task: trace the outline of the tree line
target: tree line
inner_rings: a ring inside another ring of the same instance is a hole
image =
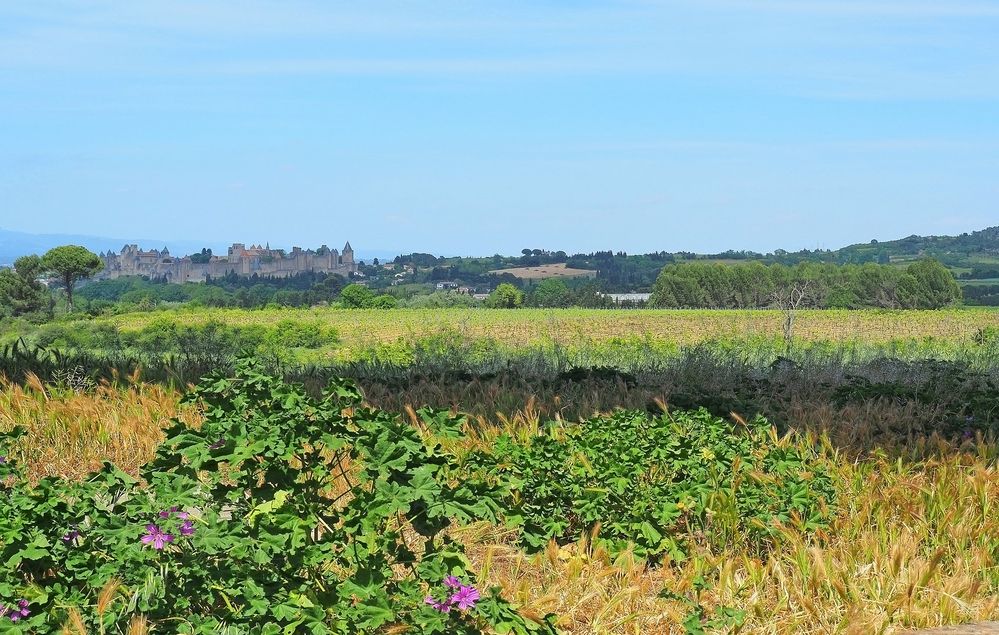
[[[934,259],[921,259],[905,267],[868,263],[861,265],[840,265],[805,262],[792,266],[777,264],[766,265],[755,262],[731,265],[715,263],[682,263],[667,265],[660,273],[653,287],[650,306],[661,308],[760,308],[772,306],[792,289],[801,296],[800,308],[887,308],[937,309],[953,303],[961,298],[961,289],[949,270]]]
[[[649,306],[663,308],[758,308],[780,306],[781,301],[793,296],[799,308],[940,308],[961,299],[961,289],[947,267],[928,257],[904,267],[868,263],[857,265],[805,262],[792,265],[751,262],[724,264],[699,261],[670,263],[665,252],[648,258],[636,273],[644,277],[657,265],[661,267],[654,284]],[[151,309],[163,302],[188,303],[201,306],[253,308],[268,306],[305,306],[330,305],[351,308],[393,308],[397,306],[447,307],[484,305],[499,308],[536,307],[612,307],[612,301],[601,292],[601,281],[548,279],[530,283],[512,278],[498,283],[484,303],[465,295],[447,292],[401,299],[352,283],[338,275],[307,272],[286,278],[240,277],[234,273],[199,284],[175,285],[160,281],[131,278],[99,281],[75,292],[85,310],[91,314],[138,309]],[[101,259],[82,247],[62,246],[40,256],[20,257],[11,269],[0,270],[0,316],[34,316],[42,320],[52,317],[56,303],[50,287],[62,287],[68,310],[72,310],[76,285],[101,269]],[[586,256],[588,264],[612,268],[628,255],[621,253],[599,252]],[[994,287],[968,288],[969,295],[982,304],[994,304]],[[450,261],[482,267],[485,263],[470,259]],[[531,252],[530,257],[562,257],[545,251],[538,256]]]

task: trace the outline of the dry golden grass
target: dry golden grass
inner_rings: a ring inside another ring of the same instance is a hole
[[[196,409],[179,406],[180,393],[151,384],[134,384],[126,389],[102,385],[91,392],[81,392],[44,386],[34,377],[23,387],[0,379],[0,430],[8,430],[16,425],[24,427],[28,434],[28,442],[20,444],[15,451],[22,454],[15,457],[26,467],[29,477],[34,479],[55,475],[77,478],[99,468],[104,460],[110,460],[123,470],[133,473],[152,456],[154,448],[162,439],[162,430],[174,416],[195,425],[200,417]]]
[[[650,568],[625,556],[614,559],[586,538],[575,544],[531,557],[512,545],[510,534],[482,524],[461,532],[481,577],[532,613],[558,612],[565,633],[667,634],[683,632],[679,624],[686,614],[683,605],[656,597],[663,588],[690,593],[691,581],[701,573],[716,584],[702,599],[706,606],[725,605],[746,610],[748,619],[741,633],[900,633],[912,628],[999,618],[999,508],[999,471],[995,468],[996,447],[969,444],[961,450],[951,449],[921,464],[879,457],[840,465],[843,509],[825,538],[811,544],[790,530],[769,554],[754,554],[735,545],[719,553],[700,543],[688,562],[679,567]]]
[[[519,267],[494,270],[488,273],[501,274],[509,274],[522,279],[539,280],[547,278],[562,278],[585,277],[596,278],[596,272],[592,270],[579,269],[569,267],[564,263],[558,263],[556,264],[542,265],[531,267]]]

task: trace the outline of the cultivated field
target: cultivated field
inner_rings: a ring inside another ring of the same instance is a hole
[[[520,267],[494,270],[489,272],[495,274],[509,274],[521,279],[534,280],[538,280],[548,278],[566,278],[587,277],[596,278],[597,272],[593,270],[572,268],[563,263],[543,265],[532,267]]]
[[[535,309],[497,310],[459,309],[335,310],[321,309],[291,309],[248,311],[233,309],[184,309],[126,314],[97,320],[133,332],[164,321],[184,325],[201,325],[213,320],[236,326],[274,326],[283,321],[315,322],[337,329],[343,349],[360,349],[368,345],[422,337],[450,329],[472,339],[489,338],[508,345],[523,346],[554,338],[564,341],[604,341],[645,336],[678,344],[691,344],[716,339],[768,339],[781,335],[783,314],[773,310],[677,310]],[[999,311],[987,309],[966,309],[931,311],[816,310],[797,313],[793,336],[804,341],[875,344],[903,340],[971,341],[982,329],[999,328]]]

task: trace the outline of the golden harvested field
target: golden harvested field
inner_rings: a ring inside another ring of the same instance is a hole
[[[235,325],[275,325],[283,320],[316,321],[337,328],[345,349],[354,349],[373,344],[416,338],[451,329],[471,338],[492,338],[503,344],[518,346],[554,339],[564,343],[593,342],[642,337],[682,344],[690,344],[712,339],[780,338],[783,315],[775,310],[723,310],[481,309],[442,309],[351,310],[316,308],[312,309],[269,309],[257,311],[234,309],[185,309],[127,314],[101,319],[116,324],[124,330],[142,329],[157,320],[175,321],[181,324],[201,324],[213,320]],[[793,334],[800,340],[842,343],[883,343],[899,340],[923,340],[929,338],[953,343],[970,342],[979,330],[988,327],[999,328],[999,310],[975,310],[905,311],[868,311],[824,310],[800,311]]]
[[[522,279],[537,280],[548,278],[553,278],[596,277],[596,271],[592,270],[572,268],[568,267],[563,263],[543,265],[533,267],[522,267],[494,270],[489,272],[495,274],[502,274],[506,273]]]

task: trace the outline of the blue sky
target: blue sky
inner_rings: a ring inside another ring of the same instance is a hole
[[[867,239],[968,231],[999,223],[999,0],[784,0],[409,2],[146,0],[140,2],[0,1],[0,227],[20,231],[310,245],[350,240],[358,248],[465,254],[516,253],[522,248],[651,251],[836,247]]]

